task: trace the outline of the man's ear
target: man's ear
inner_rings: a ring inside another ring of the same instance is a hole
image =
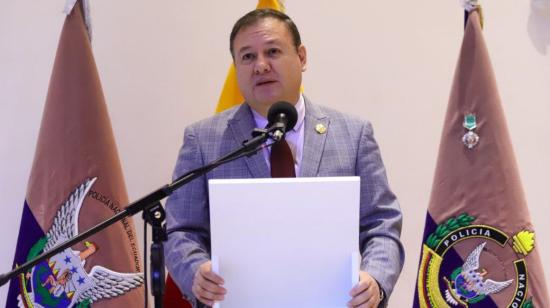
[[[305,72],[307,68],[306,63],[307,65],[307,53],[306,49],[304,45],[300,45],[298,48],[297,52],[301,63],[302,68],[302,72]]]

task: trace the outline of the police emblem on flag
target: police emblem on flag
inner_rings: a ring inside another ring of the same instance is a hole
[[[471,224],[477,219],[464,213],[456,217],[452,217],[442,224],[437,225],[435,231],[428,236],[423,246],[418,276],[418,296],[420,307],[469,307],[477,304],[482,305],[489,295],[499,293],[506,289],[515,287],[513,294],[508,300],[506,307],[528,308],[533,307],[532,298],[527,298],[527,288],[528,284],[527,265],[524,257],[534,249],[534,233],[523,229],[515,235],[511,236],[492,226],[480,224]],[[490,255],[498,264],[507,262],[498,258],[498,249],[509,249],[514,251],[517,258],[513,262],[513,271],[498,274],[511,276],[504,279],[495,279],[494,274],[483,267],[491,265],[480,262],[480,258],[484,253]],[[447,253],[459,243],[463,244],[475,239],[483,241],[470,251],[465,261],[451,255]],[[497,250],[488,252],[486,246],[489,243],[496,244]]]
[[[99,265],[93,266],[88,274],[84,268],[87,258],[96,252],[99,248],[95,243],[85,242],[85,248],[82,252],[69,248],[38,264],[29,271],[19,276],[19,290],[18,303],[20,307],[89,307],[92,303],[105,298],[112,298],[122,295],[143,284],[143,273],[119,273]],[[73,191],[57,212],[53,223],[46,235],[35,243],[27,254],[27,261],[42,253],[50,250],[58,244],[71,238],[78,234],[78,218],[84,199],[97,178],[87,180]]]

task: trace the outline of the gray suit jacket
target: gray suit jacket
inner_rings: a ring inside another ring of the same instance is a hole
[[[385,171],[370,123],[312,103],[305,97],[305,117],[303,157],[299,176],[304,177],[333,176],[361,176],[360,215],[360,231],[359,238],[362,261],[361,269],[367,271],[377,280],[389,297],[401,271],[404,260],[404,253],[400,238],[402,218],[398,202],[388,185]],[[270,171],[262,153],[242,158],[217,168],[202,177],[196,179],[176,191],[168,200],[166,205],[168,230],[174,229],[185,230],[171,233],[165,246],[166,264],[173,278],[185,295],[193,301],[192,287],[193,277],[199,265],[210,259],[210,235],[207,179],[250,178],[270,178]],[[187,127],[184,134],[184,142],[179,154],[174,174],[174,179],[188,171],[202,166],[226,154],[240,146],[243,140],[249,139],[255,124],[250,108],[247,104],[243,104]],[[328,128],[325,134],[320,134],[315,131],[315,126],[320,122]]]

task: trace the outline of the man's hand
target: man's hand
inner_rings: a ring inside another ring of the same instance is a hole
[[[212,265],[210,260],[200,265],[195,275],[193,280],[192,291],[196,298],[205,304],[209,306],[213,306],[215,301],[219,301],[223,300],[226,293],[226,289],[222,287],[224,280],[219,275],[215,274],[212,270]]]
[[[360,271],[359,276],[359,283],[352,288],[349,295],[353,297],[348,303],[348,307],[369,308],[375,308],[379,306],[380,300],[380,290],[378,284],[374,278],[364,271]]]

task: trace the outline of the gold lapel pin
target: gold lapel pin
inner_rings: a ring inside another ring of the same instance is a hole
[[[322,134],[326,133],[327,129],[326,126],[321,123],[318,123],[315,127],[316,132],[320,134]]]

